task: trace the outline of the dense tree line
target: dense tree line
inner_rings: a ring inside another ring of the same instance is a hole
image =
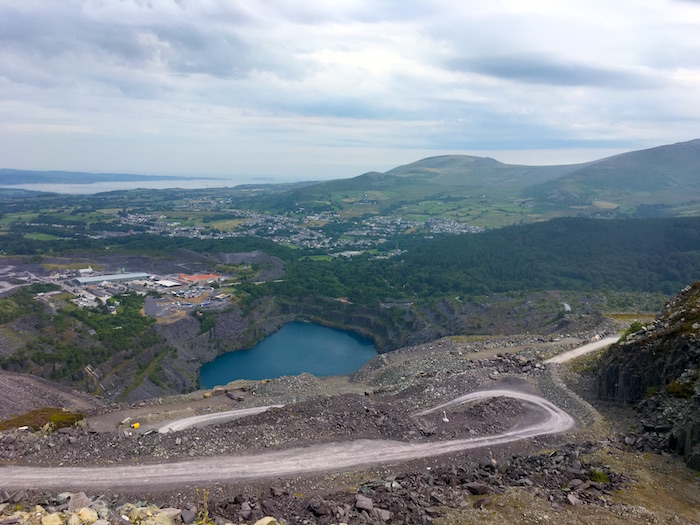
[[[443,237],[417,247],[405,256],[411,286],[420,286],[420,279],[411,279],[424,268],[433,274],[432,282],[446,291],[461,283],[464,292],[469,293],[482,286],[490,293],[526,289],[597,289],[632,290],[671,293],[700,277],[700,219],[605,220],[565,218],[532,225],[510,227],[475,236]]]
[[[402,245],[408,252],[390,260],[373,260],[369,257],[328,261],[297,260],[287,264],[285,283],[245,288],[254,299],[267,293],[291,298],[319,295],[335,297],[344,296],[360,304],[375,305],[387,298],[421,299],[425,300],[448,296],[464,296],[527,290],[603,290],[656,292],[672,294],[690,282],[700,279],[700,218],[633,220],[603,220],[566,218],[530,225],[509,227],[476,235],[444,235],[431,240],[406,239]]]

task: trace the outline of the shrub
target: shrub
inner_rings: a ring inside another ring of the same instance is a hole
[[[681,383],[674,381],[666,385],[666,392],[671,396],[679,398],[688,399],[693,396],[694,392],[694,388],[693,384],[689,383]]]
[[[644,325],[640,322],[636,320],[631,323],[626,332],[628,334],[636,333],[637,332],[641,331],[644,327]]]
[[[603,469],[591,468],[590,480],[599,483],[609,483],[610,479]]]
[[[622,336],[620,341],[625,341],[630,335],[634,334],[643,330],[644,326],[640,321],[634,320],[629,326]]]

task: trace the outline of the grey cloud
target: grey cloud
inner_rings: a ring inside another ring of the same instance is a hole
[[[576,62],[563,60],[542,55],[519,54],[459,58],[448,60],[446,66],[450,69],[476,73],[503,79],[535,84],[562,86],[581,86],[604,87],[620,89],[644,89],[660,85],[660,81],[649,76]]]
[[[226,23],[215,27],[205,15],[193,16],[189,19],[159,23],[144,21],[130,23],[129,19],[101,22],[85,18],[76,10],[48,10],[32,13],[16,9],[3,9],[3,15],[0,19],[0,46],[38,69],[52,70],[60,68],[62,75],[70,75],[73,71],[83,76],[91,76],[89,64],[121,66],[138,69],[158,66],[177,74],[203,74],[221,78],[241,79],[247,76],[253,71],[268,71],[285,78],[295,78],[303,73],[303,68],[293,59],[263,42],[249,42],[236,31],[236,24],[230,21],[237,14],[229,11]],[[26,73],[18,73],[14,79],[21,81],[21,77],[32,77]]]
[[[243,78],[254,68],[256,64],[251,46],[234,32],[205,32],[202,28],[191,26],[164,26],[151,29],[162,46],[160,57],[167,67],[178,73],[199,73],[224,78]]]
[[[265,71],[287,79],[298,78],[304,70],[294,57],[272,47],[264,42],[255,42],[247,40],[231,30],[225,31],[207,31],[201,27],[189,26],[164,26],[152,28],[160,43],[167,44],[166,51],[161,51],[160,59],[165,61],[166,66],[176,72],[186,74],[190,73],[207,74],[215,77],[239,79],[247,77],[252,71]]]

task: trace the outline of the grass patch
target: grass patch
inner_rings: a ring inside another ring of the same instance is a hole
[[[592,468],[591,470],[590,479],[595,482],[600,483],[609,483],[610,481],[609,477],[604,471],[600,469]]]
[[[12,418],[0,421],[0,431],[27,426],[36,431],[49,424],[53,430],[72,426],[79,421],[84,419],[84,415],[82,414],[64,410],[59,408],[48,407],[31,411],[22,415],[16,416]]]
[[[94,271],[99,271],[103,270],[103,266],[98,264],[86,262],[66,262],[62,263],[58,262],[54,262],[52,263],[42,263],[41,266],[47,270],[77,270],[87,268],[88,266],[92,267]]]
[[[228,220],[214,221],[208,224],[210,227],[215,228],[219,230],[226,230],[226,231],[235,229],[239,227],[247,221],[247,219],[232,219]]]
[[[681,383],[674,381],[666,385],[666,392],[670,395],[674,397],[685,399],[690,399],[694,394],[695,389],[693,383]]]
[[[27,239],[39,241],[51,241],[60,239],[61,238],[50,234],[40,233],[29,233],[24,235]]]
[[[52,300],[69,301],[74,298],[75,298],[75,295],[69,292],[63,292],[51,296]]]
[[[598,362],[601,356],[606,352],[607,348],[598,350],[574,359],[568,363],[568,368],[574,372],[582,374],[592,374],[596,372]]]
[[[605,313],[604,315],[608,317],[617,321],[632,322],[637,321],[641,322],[646,323],[652,322],[655,318],[654,314],[625,313]]]

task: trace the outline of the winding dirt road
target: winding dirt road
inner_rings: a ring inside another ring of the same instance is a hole
[[[162,487],[189,484],[205,484],[221,481],[236,481],[344,470],[385,463],[394,463],[502,444],[549,434],[564,432],[575,425],[574,419],[555,405],[536,395],[503,388],[473,392],[414,415],[418,418],[456,405],[497,397],[509,397],[536,405],[541,416],[537,421],[521,424],[502,434],[437,442],[410,443],[380,440],[360,440],[325,444],[252,455],[210,457],[189,461],[144,465],[114,465],[103,467],[61,467],[55,468],[12,466],[0,467],[0,488],[21,488],[70,490],[87,489]]]

